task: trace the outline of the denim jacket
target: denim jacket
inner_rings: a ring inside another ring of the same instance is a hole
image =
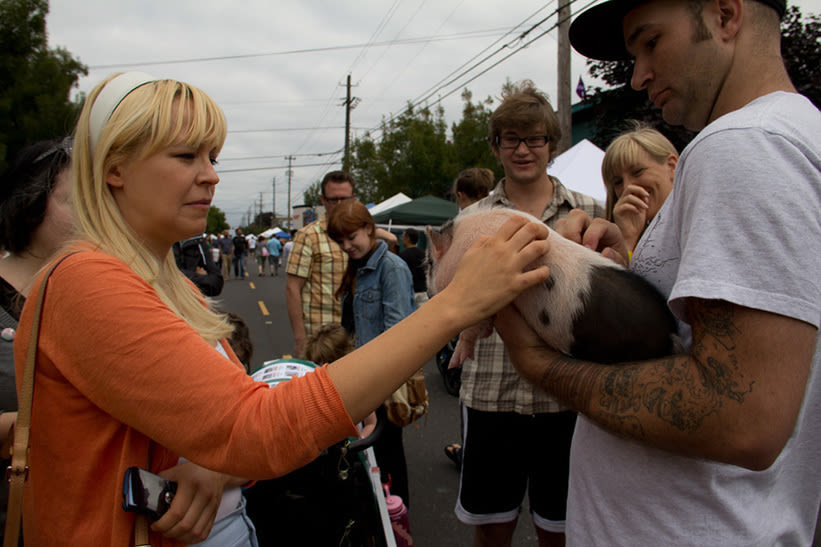
[[[377,247],[369,258],[366,264],[357,270],[353,300],[353,308],[356,339],[356,347],[360,347],[409,315],[416,309],[411,273],[406,263],[396,254],[389,252],[385,241],[379,241]],[[345,299],[350,298],[350,293],[343,296],[343,306]]]

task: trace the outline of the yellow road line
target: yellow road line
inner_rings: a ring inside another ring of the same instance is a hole
[[[252,290],[255,289],[255,286],[253,282],[249,282],[249,285]]]
[[[269,313],[266,307],[263,302],[264,301],[258,301],[258,304],[262,313],[264,316],[268,316],[270,314]]]

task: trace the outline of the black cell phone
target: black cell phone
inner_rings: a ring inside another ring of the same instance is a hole
[[[130,467],[125,471],[123,486],[123,510],[130,512],[136,512],[146,515],[153,521],[158,520],[169,508],[177,489],[177,483],[164,478],[138,467]]]

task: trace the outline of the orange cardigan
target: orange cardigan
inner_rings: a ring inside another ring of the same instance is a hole
[[[104,253],[89,251],[69,256],[52,275],[45,300],[37,359],[32,418],[30,472],[24,495],[24,535],[27,546],[84,545],[133,545],[134,515],[121,509],[123,473],[128,466],[146,467],[150,458],[153,473],[176,465],[180,455],[199,465],[238,476],[261,479],[282,475],[315,459],[322,449],[357,432],[324,368],[271,389],[266,384],[254,382],[246,375],[226,342],[222,343],[234,363],[230,363],[162,302],[152,288],[123,262]],[[35,298],[30,298],[23,310],[15,345],[17,379],[22,378]],[[179,545],[152,533],[152,545]],[[35,295],[43,278],[39,278],[31,291]]]

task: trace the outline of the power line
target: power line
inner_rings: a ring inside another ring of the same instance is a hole
[[[217,170],[217,174],[242,172],[261,171],[267,171],[283,169],[289,169],[289,165],[282,165],[278,166],[270,166],[250,168],[222,169]],[[291,166],[291,168],[296,167],[312,167],[324,165],[328,165],[327,161],[326,163],[311,163],[295,165]]]
[[[453,82],[460,77],[469,72],[506,48],[510,46],[510,43],[505,44],[492,53],[463,71],[464,68],[501,41],[515,32],[520,27],[526,23],[553,2],[552,0],[533,13],[485,48],[458,67],[442,78],[432,86],[415,98],[411,102],[415,104],[419,104],[438,91]],[[524,36],[535,28],[540,25],[556,12],[553,11],[537,23],[533,25],[526,31],[518,36],[516,40],[520,40]],[[453,77],[458,71],[462,71],[458,76]]]
[[[350,75],[354,66],[370,47],[374,44],[377,37],[393,16],[401,0],[395,0],[391,7],[382,19],[368,41],[351,64],[346,72],[347,76],[348,86],[350,85]],[[321,125],[329,114],[335,94],[335,88],[333,93],[326,103],[317,125]],[[297,151],[302,149],[305,146],[312,135],[308,135],[304,141],[297,147]],[[392,40],[390,43],[396,42]],[[350,104],[346,107],[350,108]],[[346,137],[347,139],[347,130]]]
[[[380,22],[366,45],[362,49],[349,67],[346,73],[350,74],[355,66],[364,55],[372,46],[375,42],[375,40],[385,27],[397,10],[400,0],[395,0],[393,4],[389,9]]]
[[[432,36],[401,39],[379,42],[310,48],[260,53],[208,57],[167,60],[155,60],[127,63],[118,63],[94,65],[89,66],[89,70],[97,70],[117,68],[130,68],[148,66],[155,66],[232,60],[275,56],[294,55],[310,53],[318,53],[332,51],[340,51],[365,47],[380,47],[398,45],[404,45],[437,41],[447,41],[468,39],[493,35],[504,29],[488,29],[485,30],[461,33],[439,37]]]
[[[446,98],[483,75],[522,50],[526,48],[559,26],[559,20],[547,29],[532,39],[522,44],[502,58],[468,79],[462,82],[446,93],[438,97],[430,106],[438,104]],[[414,108],[431,98],[436,92],[453,83],[509,47],[511,42],[500,47],[492,54],[487,56],[444,84],[411,102],[409,107]],[[530,33],[552,16],[558,13],[558,8],[516,38],[514,42],[519,41]],[[383,126],[393,121],[403,114],[404,110],[383,122]],[[583,10],[599,0],[589,0],[591,1],[581,9]],[[381,127],[376,127],[368,130],[372,132],[381,131]],[[579,0],[570,0],[570,5]]]
[[[471,66],[452,79],[451,76],[460,70],[494,45],[500,42],[504,37],[508,36],[529,21],[554,1],[551,0],[508,31],[499,39],[443,78],[433,86],[433,91],[429,90],[423,93],[423,97],[413,100],[412,106],[417,106],[432,96],[438,91],[446,87],[509,47],[511,44],[505,44],[496,51]],[[468,83],[474,80],[528,45],[532,44],[534,40],[529,42],[479,74],[466,82],[460,84],[448,93],[437,100],[432,104],[437,104]],[[559,11],[554,9],[546,16],[525,31],[518,35],[515,41],[520,41],[535,29]],[[399,117],[405,111],[403,110],[398,114],[394,115],[384,123],[389,123]],[[320,167],[326,167],[336,162],[331,159]],[[540,38],[556,27],[552,27],[536,38]],[[381,129],[377,127],[366,130],[370,132],[376,132]]]
[[[270,159],[275,158],[282,157],[281,153],[276,155],[254,156],[247,157],[231,158],[224,158],[220,157],[219,160],[220,163],[227,161],[255,160],[258,159]],[[328,152],[314,153],[292,154],[292,156],[297,157],[311,157],[316,156],[320,157],[330,155],[337,154],[343,150],[339,149],[337,150]]]
[[[549,33],[551,31],[558,27],[560,22],[558,20],[555,24],[534,38],[518,47],[518,48],[494,63],[477,74],[464,82],[457,87],[438,98],[433,104],[437,104],[460,89],[461,87],[470,83],[522,50],[528,47],[533,43]],[[591,0],[585,8],[599,0]],[[569,4],[573,3],[578,0],[571,0]]]
[[[322,126],[320,127],[305,127],[283,128],[274,128],[250,129],[228,130],[227,133],[248,133],[271,132],[288,132],[303,131],[326,130],[330,130],[345,129],[345,126]],[[354,129],[367,129],[358,127]]]
[[[398,39],[398,38],[416,17],[416,16],[425,4],[427,0],[422,0],[416,10],[396,34],[394,39]],[[386,47],[382,52],[360,78],[364,80],[376,64],[377,65],[390,49],[390,47]],[[404,69],[407,69],[408,64],[406,64]],[[423,47],[426,47],[427,41]],[[439,29],[437,29],[438,34]],[[395,82],[396,77],[394,79]]]
[[[420,95],[413,101],[412,106],[417,106],[433,97],[437,93],[451,86],[455,86],[437,98],[433,105],[437,104],[469,83],[474,81],[511,57],[543,37],[558,26],[558,22],[526,42],[524,40],[558,11],[554,10],[519,34],[515,38],[500,46],[496,50],[476,61],[480,57],[506,37],[511,35],[551,4],[552,0],[517,25],[506,32],[503,36],[471,58]],[[332,165],[339,163],[340,152],[332,153],[326,161],[322,162],[295,165],[291,167],[318,167],[326,169]],[[466,80],[457,84],[456,82],[478,69],[506,50],[512,50],[510,52]],[[277,166],[229,170],[219,171],[223,173],[285,169],[289,166]],[[389,42],[370,42],[364,48],[380,45],[391,44],[410,43],[406,40],[395,39]],[[297,130],[323,129],[319,126],[315,128],[291,128]],[[388,124],[401,114],[389,118]],[[327,109],[319,123],[321,124],[327,114]],[[260,132],[265,130],[248,130],[247,132]],[[441,40],[433,37],[428,42]],[[372,128],[368,131],[376,131],[380,128]],[[363,55],[363,50],[354,63]],[[588,5],[592,5],[596,0],[592,0]],[[578,0],[571,0],[570,4],[574,3]]]

